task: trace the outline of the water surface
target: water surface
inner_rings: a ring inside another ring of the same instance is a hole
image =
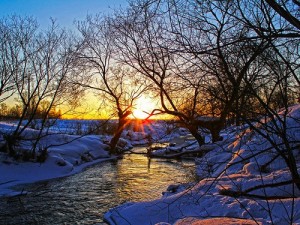
[[[95,165],[82,172],[69,177],[23,186],[24,190],[32,192],[26,196],[0,199],[0,224],[82,224],[105,224],[102,219],[104,213],[111,208],[128,201],[140,201],[151,200],[162,197],[161,193],[171,184],[185,183],[195,181],[194,161],[181,161],[154,159],[149,160],[144,155],[138,154],[126,154],[122,160],[105,162]],[[145,147],[135,147],[133,151],[140,152],[145,151]]]

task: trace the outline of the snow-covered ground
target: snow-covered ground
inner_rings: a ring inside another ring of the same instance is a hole
[[[21,160],[15,160],[5,154],[7,153],[0,152],[0,195],[3,196],[20,194],[19,192],[15,192],[10,188],[18,184],[31,183],[44,180],[67,176],[77,173],[88,166],[111,158],[106,150],[107,146],[101,142],[100,137],[94,136],[87,136],[79,138],[76,136],[52,134],[42,139],[41,145],[48,146],[48,157],[44,163],[32,162],[25,162]],[[30,147],[30,143],[24,141],[20,143],[19,148],[23,148]],[[0,128],[1,129],[10,127],[10,125],[1,123]]]
[[[171,187],[164,194],[161,199],[147,202],[129,202],[112,209],[105,214],[105,219],[111,224],[135,224],[139,225],[148,224],[174,224],[178,225],[187,224],[289,224],[300,224],[300,193],[297,187],[291,184],[291,173],[285,162],[284,158],[289,152],[285,152],[285,146],[282,142],[282,136],[286,137],[285,141],[293,150],[292,154],[296,160],[297,168],[299,168],[300,150],[300,105],[294,105],[289,111],[283,121],[287,126],[285,133],[273,133],[283,127],[279,117],[272,120],[264,119],[252,126],[230,127],[221,132],[225,140],[212,144],[203,145],[199,148],[208,153],[202,157],[196,159],[197,173],[201,179],[196,185],[190,186]],[[4,153],[0,153],[0,195],[10,195],[19,194],[11,189],[14,185],[71,175],[78,172],[87,166],[111,158],[107,151],[106,136],[90,135],[79,138],[75,135],[67,135],[54,132],[41,140],[41,146],[47,146],[48,152],[48,158],[44,163],[26,162],[11,159]],[[198,146],[191,141],[185,129],[177,129],[175,133],[171,131],[170,125],[155,123],[145,133],[141,132],[124,131],[121,142],[129,147],[133,144],[142,144],[159,141],[163,142],[170,142],[175,139],[180,140],[187,140],[177,145],[171,145],[161,151],[162,156],[167,151],[177,151],[186,145],[185,151],[199,150]],[[0,130],[5,133],[13,129],[11,124],[0,123]],[[30,143],[24,141],[18,146],[22,148],[30,147]],[[30,135],[37,131],[29,129],[25,131]],[[283,116],[284,112],[279,115]]]
[[[116,158],[110,156],[107,150],[109,141],[111,137],[106,135],[70,135],[78,132],[83,134],[89,132],[87,131],[96,127],[92,126],[94,121],[85,121],[57,120],[55,124],[47,130],[47,135],[41,139],[39,145],[41,149],[47,148],[48,155],[45,163],[31,162],[33,161],[25,162],[20,159],[16,160],[11,158],[5,153],[0,151],[0,196],[13,196],[21,193],[12,189],[15,185],[35,182],[67,176],[80,172],[87,167],[105,160],[110,160]],[[167,141],[183,133],[180,131],[167,135],[165,130],[170,128],[163,122],[145,125],[145,132],[140,132],[124,131],[119,143],[123,150],[129,150],[134,145],[139,145],[148,143],[149,141]],[[27,128],[23,134],[27,141],[23,140],[18,143],[15,150],[26,151],[30,151],[32,147],[32,143],[30,139],[38,134],[37,130]],[[0,148],[5,143],[3,135],[12,133],[17,125],[14,122],[10,123],[0,122]],[[38,128],[39,125],[37,121],[34,128]],[[150,129],[152,134],[150,140],[149,137]]]
[[[268,120],[255,124],[256,131],[250,127],[245,127],[241,129],[230,128],[223,132],[224,140],[209,146],[213,148],[204,157],[197,159],[197,173],[203,179],[191,188],[181,192],[167,195],[154,201],[134,203],[129,202],[112,209],[106,213],[105,218],[111,224],[129,224],[133,225],[156,224],[228,224],[300,224],[300,192],[291,182],[291,174],[283,158],[288,153],[284,152],[285,148],[282,144],[282,133],[274,134],[275,129],[281,130],[282,126],[277,117],[273,122]],[[287,126],[286,135],[286,140],[292,148],[299,172],[300,146],[300,105],[295,105],[289,109],[287,116],[283,120]],[[270,142],[261,136],[266,134]],[[249,220],[247,221],[237,220],[237,218]]]

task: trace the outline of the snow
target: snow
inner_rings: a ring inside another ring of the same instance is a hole
[[[141,224],[177,224],[258,224],[291,224],[291,217],[293,224],[300,224],[300,191],[289,182],[292,178],[289,170],[282,157],[275,157],[285,149],[280,135],[265,129],[284,128],[279,120],[286,121],[287,128],[286,132],[290,146],[295,148],[294,155],[297,160],[297,168],[299,167],[300,125],[300,105],[295,105],[286,112],[279,112],[280,117],[272,121],[263,119],[255,124],[257,132],[248,126],[240,127],[232,127],[222,132],[224,140],[211,145],[205,145],[200,148],[208,148],[209,152],[196,160],[197,172],[202,181],[189,188],[175,188],[182,192],[168,192],[162,198],[147,202],[126,203],[108,211],[105,215],[105,219],[111,224]],[[160,150],[159,154],[167,154],[171,147]],[[274,146],[262,136],[267,133]],[[273,185],[282,181],[282,186]],[[170,190],[174,189],[171,185]],[[286,114],[286,118],[282,118]]]
[[[162,198],[146,202],[127,202],[108,211],[105,215],[105,220],[114,225],[137,224],[135,225],[151,224],[164,225],[173,224],[177,225],[188,224],[196,225],[201,224],[292,224],[300,224],[300,191],[290,182],[292,178],[285,160],[281,157],[285,150],[280,133],[270,132],[280,128],[286,135],[288,144],[294,149],[292,153],[299,169],[300,149],[300,105],[293,105],[287,112],[283,110],[274,119],[264,118],[251,125],[245,125],[238,127],[230,127],[222,131],[223,140],[212,144],[208,143],[200,147],[190,138],[190,134],[183,128],[177,128],[165,122],[152,124],[152,128],[145,127],[144,132],[124,132],[120,144],[126,149],[130,149],[134,145],[160,141],[161,145],[168,143],[156,153],[162,155],[187,151],[191,152],[201,150],[207,153],[203,156],[195,160],[200,181],[194,184],[172,185],[163,193]],[[41,139],[41,146],[47,146],[49,155],[45,163],[25,162],[10,159],[4,153],[0,153],[0,196],[21,194],[13,191],[12,187],[17,184],[29,183],[52,178],[67,176],[79,172],[88,166],[111,158],[106,150],[109,136],[89,135],[82,137],[74,135],[59,134],[55,132]],[[13,128],[11,124],[0,123],[0,131],[9,133]],[[31,143],[21,142],[20,148],[29,148]],[[26,135],[33,135],[36,131],[28,129]],[[284,120],[288,129],[281,125]],[[178,144],[170,144],[175,140]],[[281,182],[282,186],[274,185]]]
[[[213,224],[232,225],[260,225],[263,223],[259,222],[256,222],[252,220],[243,219],[233,218],[220,218],[206,219],[202,219],[200,220],[195,218],[189,217],[188,217],[177,222],[175,225],[187,225],[185,224],[194,225],[209,225]]]
[[[0,196],[8,196],[20,194],[19,192],[15,192],[11,188],[18,184],[32,183],[34,182],[72,175],[81,171],[85,168],[94,164],[111,158],[106,150],[108,146],[103,144],[99,136],[92,135],[83,137],[72,135],[65,135],[52,133],[42,138],[40,145],[46,147],[48,151],[48,157],[44,163],[32,162],[25,162],[8,157],[6,153],[0,152]],[[0,127],[1,131],[5,130],[7,132],[12,131],[12,126],[1,122]],[[25,149],[26,148],[31,149],[28,141],[20,143],[19,148]],[[28,129],[25,133],[33,135],[36,131]]]
[[[95,121],[88,121],[57,120],[51,122],[52,126],[48,128],[47,133],[40,141],[38,149],[43,149],[47,148],[48,155],[45,163],[29,162],[25,162],[21,160],[14,160],[5,153],[0,152],[0,196],[11,196],[20,194],[19,190],[14,192],[13,187],[20,184],[32,183],[45,180],[68,176],[79,172],[87,167],[105,160],[110,160],[116,158],[110,156],[107,150],[109,141],[112,136],[104,135],[75,135],[79,133],[87,133],[94,126]],[[144,132],[139,132],[125,131],[119,141],[117,146],[124,151],[130,150],[133,145],[141,145],[149,143],[149,141],[164,141],[170,140],[184,132],[184,129],[178,129],[178,132],[167,135],[165,131],[169,129],[174,130],[175,128],[163,121],[158,124],[150,124],[146,126]],[[16,123],[10,123],[0,122],[0,146],[4,145],[4,139],[3,135],[12,133],[16,127]],[[16,146],[16,150],[25,151],[30,151],[32,147],[32,142],[28,140],[23,140]],[[28,128],[24,131],[23,136],[29,139],[38,135],[38,130]],[[40,124],[36,120],[34,125],[37,129]],[[111,121],[108,125],[113,125],[114,121]],[[96,120],[96,125],[102,122]],[[152,134],[150,140],[149,135],[150,131]]]

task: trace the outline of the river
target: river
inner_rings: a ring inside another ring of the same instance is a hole
[[[111,208],[128,201],[139,201],[152,200],[160,197],[170,184],[177,184],[191,182],[196,180],[195,170],[193,161],[179,161],[159,159],[153,159],[149,162],[148,158],[141,154],[125,154],[123,158],[116,161],[109,161],[98,164],[88,168],[82,172],[69,177],[17,187],[31,193],[20,197],[0,198],[0,224],[4,224],[8,225],[13,224],[81,224],[105,224],[102,219],[104,213]],[[133,150],[140,153],[145,151],[145,147],[135,147]]]

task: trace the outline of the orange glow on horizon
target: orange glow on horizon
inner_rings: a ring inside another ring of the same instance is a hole
[[[75,109],[71,109],[68,107],[60,107],[62,114],[62,119],[94,120],[101,119],[118,119],[117,114],[112,111],[113,107],[102,107],[100,111],[99,110],[98,102],[99,100],[94,96],[91,93],[81,106]],[[138,119],[142,120],[146,119],[153,110],[159,108],[159,104],[157,99],[153,99],[146,96],[142,96],[134,102],[134,106],[132,108],[132,113],[129,117],[129,119]],[[166,114],[156,115],[148,119],[155,120],[159,119],[168,120],[174,118],[169,115]]]

